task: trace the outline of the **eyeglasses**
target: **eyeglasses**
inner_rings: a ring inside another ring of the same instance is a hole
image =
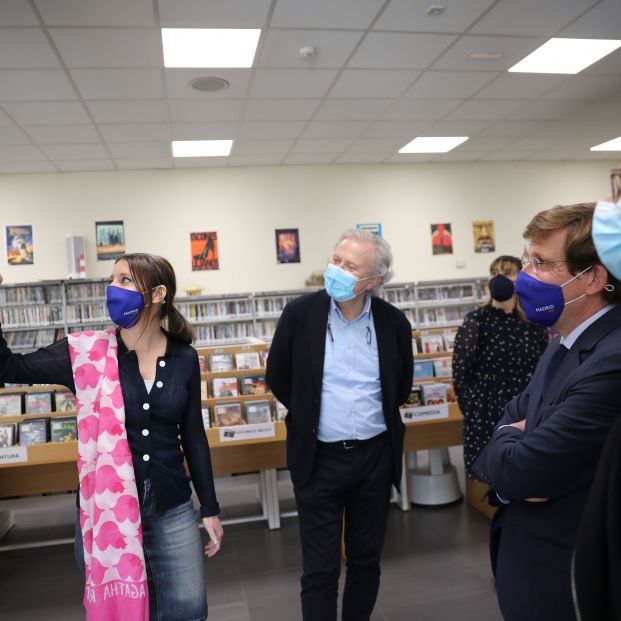
[[[541,273],[550,270],[555,264],[562,263],[566,263],[577,262],[574,260],[565,260],[543,261],[536,258],[526,260],[522,260],[522,265],[524,268],[528,265],[531,265],[534,273]]]

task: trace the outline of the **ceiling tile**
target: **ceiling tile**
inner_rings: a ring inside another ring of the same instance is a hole
[[[471,28],[471,32],[479,34],[532,35],[551,37],[590,7],[596,4],[598,0],[544,0],[521,0],[517,2],[509,0],[500,0],[480,21]]]
[[[27,162],[46,159],[44,154],[38,147],[27,145],[13,145],[9,146],[0,146],[0,162]]]
[[[321,101],[320,99],[252,99],[248,100],[244,117],[246,121],[277,121],[306,120],[312,117]]]
[[[115,167],[112,161],[107,159],[78,159],[74,160],[58,160],[53,163],[63,172],[77,172],[100,171],[114,170]]]
[[[487,151],[483,152],[462,152],[457,149],[446,153],[440,154],[436,160],[438,162],[463,161],[471,162],[479,160],[482,157],[487,154]]]
[[[382,116],[382,120],[440,120],[447,114],[459,106],[464,101],[459,99],[401,99],[392,105]]]
[[[187,158],[173,158],[173,168],[206,168],[223,167],[229,164],[229,157],[189,157]]]
[[[204,101],[194,99],[190,100],[179,100],[176,99],[168,101],[168,105],[171,121],[176,122],[232,121],[240,118],[243,107],[243,99],[218,99],[212,100],[208,99]]]
[[[621,24],[621,3],[617,0],[603,0],[603,2],[596,4],[590,10],[560,32],[558,36],[565,37],[592,38],[607,38],[614,39],[619,38],[619,24]]]
[[[526,103],[524,101],[506,100],[482,100],[470,100],[463,103],[452,112],[448,114],[447,119],[452,120],[470,120],[493,121],[501,119],[506,117]]]
[[[568,114],[581,107],[582,103],[574,100],[557,100],[547,99],[545,100],[539,100],[528,102],[521,108],[508,115],[508,120],[557,120],[562,119]]]
[[[48,173],[57,172],[58,170],[53,164],[47,161],[17,162],[0,162],[0,173],[7,174],[39,173]]]
[[[490,125],[489,121],[463,120],[441,120],[430,127],[425,134],[428,136],[471,136],[479,132]]]
[[[545,94],[543,99],[570,99],[577,100],[582,99],[586,100],[591,99],[603,99],[619,90],[620,81],[609,76],[593,75],[575,75],[565,81]]]
[[[513,143],[514,139],[510,137],[484,137],[474,136],[457,147],[461,152],[480,152],[485,151],[487,152],[507,147]]]
[[[167,121],[165,104],[163,100],[128,100],[126,101],[87,101],[86,104],[97,123],[122,123],[141,122],[146,123],[150,122]]]
[[[262,28],[266,19],[270,6],[270,0],[221,0],[179,0],[158,0],[161,27],[222,28]]]
[[[295,68],[338,68],[342,66],[351,53],[362,36],[363,32],[347,31],[294,30],[272,30],[266,32],[265,39],[261,47],[259,59],[254,63],[259,67],[268,68],[290,67]],[[316,57],[304,58],[298,53],[302,46],[310,46],[316,49]]]
[[[348,153],[369,153],[386,154],[386,156],[396,153],[401,147],[409,141],[408,139],[398,138],[385,139],[373,138],[360,138],[352,143],[348,148]]]
[[[543,38],[536,38],[500,36],[463,36],[433,64],[432,69],[484,71],[505,71],[545,42]],[[467,55],[472,52],[478,52],[501,53],[501,57],[497,59],[472,59]]]
[[[384,0],[339,0],[338,4],[330,0],[314,0],[310,3],[306,0],[279,0],[276,5],[271,22],[272,27],[325,28],[340,28],[364,30],[369,26],[384,2]]]
[[[175,123],[171,124],[171,136],[173,140],[220,140],[233,139],[237,133],[238,124],[235,122],[215,122],[211,123]]]
[[[572,102],[558,101],[557,104],[574,103],[578,104],[574,108],[567,111],[563,118],[592,121],[608,121],[614,124],[615,127],[619,128],[619,112],[621,108],[620,102],[609,99],[604,101],[600,101],[588,102],[584,101],[578,102]]]
[[[619,76],[621,73],[621,49],[617,49],[617,50],[595,63],[591,65],[581,72],[580,75],[600,75]],[[614,38],[619,38],[619,34]]]
[[[278,153],[281,157],[290,150],[294,143],[293,139],[285,140],[246,140],[234,142],[232,152],[234,156],[255,156],[263,154],[274,155]]]
[[[567,151],[551,150],[545,150],[533,154],[525,158],[530,161],[564,161],[567,159],[568,155]]]
[[[524,160],[528,157],[534,153],[526,151],[517,151],[513,152],[509,151],[496,151],[485,155],[480,158],[479,157],[480,161],[519,161]]]
[[[79,143],[84,144],[99,142],[100,138],[94,126],[90,125],[63,125],[55,126],[49,125],[45,126],[26,126],[24,129],[35,143],[43,145],[52,144],[75,144]]]
[[[505,73],[485,87],[480,90],[474,97],[478,99],[536,99],[540,96],[568,80],[567,76],[551,75],[536,75],[509,73]]]
[[[108,154],[105,147],[100,144],[56,144],[52,145],[45,145],[41,147],[42,151],[52,160],[101,159],[107,158]]]
[[[369,121],[313,121],[307,125],[302,136],[305,138],[354,138],[359,136],[369,125]]]
[[[75,101],[65,101],[61,102],[30,102],[8,103],[3,104],[3,108],[9,113],[16,122],[22,125],[41,125],[88,124],[92,121],[86,112],[82,103]]]
[[[536,121],[510,121],[506,120],[497,122],[479,132],[479,136],[502,137],[506,136],[511,137],[523,137],[535,132],[539,135],[542,128],[540,122]]]
[[[16,127],[0,127],[0,145],[30,145],[31,141],[25,133],[20,129]]]
[[[346,69],[341,74],[330,91],[329,96],[337,98],[388,97],[397,97],[401,95],[417,76],[420,72],[412,71],[377,70],[360,69]]]
[[[126,170],[160,169],[167,169],[173,167],[172,157],[145,157],[141,158],[132,158],[114,159],[117,169]]]
[[[48,69],[50,70],[0,70],[0,101],[25,101],[68,100],[77,99],[77,95],[69,81],[62,70]]]
[[[247,155],[231,156],[229,166],[268,166],[279,165],[283,159],[283,155],[271,154],[265,154],[263,155]]]
[[[167,124],[153,123],[138,123],[134,124],[120,124],[100,125],[99,129],[106,142],[124,143],[129,142],[158,142],[170,140],[170,132]]]
[[[433,161],[438,158],[438,154],[398,154],[398,153],[390,157],[385,160],[386,162],[400,164],[423,163]]]
[[[405,94],[404,97],[429,98],[467,98],[501,74],[497,72],[453,71],[426,71],[421,76]]]
[[[362,68],[415,69],[424,69],[431,63],[452,43],[457,39],[453,36],[444,35],[371,32],[367,35],[357,50],[348,66]]]
[[[0,111],[0,127],[11,126],[15,125],[14,124],[13,122],[1,108]],[[10,115],[11,113],[7,107],[13,104],[2,104],[3,108],[7,110],[8,111]]]
[[[246,122],[242,124],[239,134],[240,139],[245,140],[277,139],[296,138],[299,136],[304,127],[305,123],[301,121],[290,121],[286,122]]]
[[[346,152],[337,158],[335,162],[337,164],[372,164],[381,163],[388,155],[388,153],[380,153],[382,154],[363,152]]]
[[[327,91],[337,74],[337,70],[317,69],[257,69],[251,91],[251,97],[258,98],[310,98],[323,97]]]
[[[337,156],[333,153],[294,153],[287,156],[283,162],[284,165],[316,165],[331,164]]]
[[[394,100],[390,99],[329,99],[324,102],[315,115],[314,119],[322,121],[350,120],[374,120],[378,118]]]
[[[400,138],[406,141],[406,142],[423,133],[430,127],[431,123],[428,121],[376,121],[364,132],[363,136],[370,138]]]
[[[290,153],[340,153],[346,149],[351,142],[351,139],[298,139]]]
[[[158,99],[164,97],[162,72],[158,69],[74,69],[70,73],[83,99],[99,100],[148,99]]]
[[[238,98],[246,96],[251,73],[249,69],[174,69],[164,69],[164,76],[168,98],[195,99],[206,100]],[[208,93],[197,91],[188,86],[189,82],[200,77],[219,77],[229,82],[230,86],[222,91]]]
[[[430,0],[391,0],[389,5],[374,25],[374,29],[381,30],[413,31],[420,32],[449,32],[453,33],[464,32],[485,11],[494,4],[495,0],[469,0],[465,2],[461,0],[444,0],[442,4],[447,10],[439,16],[429,15],[425,12],[430,6]]]
[[[37,7],[44,21],[47,26],[116,26],[125,27],[138,26],[147,27],[155,25],[152,0],[105,0],[105,2],[98,0],[36,0]]]
[[[506,150],[540,150],[553,148],[557,144],[559,143],[559,138],[543,138],[535,136],[530,137],[514,139],[510,144],[502,148]]]
[[[160,67],[162,63],[161,43],[158,39],[159,31],[155,29],[117,28],[51,28],[50,32],[66,66],[70,68],[103,67],[112,68],[139,67],[143,68],[152,67]]]
[[[38,28],[20,28],[11,29],[7,28],[0,31],[0,69],[43,69],[59,67],[59,63],[49,43],[42,30]]]
[[[38,21],[29,4],[23,0],[2,0],[2,7],[0,11],[0,26],[4,27],[11,26],[38,26]]]
[[[142,158],[156,158],[171,159],[171,146],[169,142],[161,143],[111,143],[107,146],[113,158],[131,158],[135,159]]]

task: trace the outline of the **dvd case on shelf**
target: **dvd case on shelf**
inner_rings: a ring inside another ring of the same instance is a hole
[[[454,344],[456,335],[456,331],[444,331],[442,336],[444,343],[444,347],[445,351],[450,352],[454,351]]]
[[[209,406],[202,406],[201,411],[203,423],[203,427],[207,428],[211,427],[211,423],[210,410]]]
[[[240,352],[235,354],[236,368],[239,370],[246,370],[257,369],[261,367],[259,352]]]
[[[50,438],[52,443],[75,441],[77,440],[77,418],[74,416],[68,416],[66,417],[57,417],[50,420]]]
[[[425,405],[435,405],[447,403],[447,385],[444,383],[437,382],[439,383],[428,383],[423,386],[423,396]]]
[[[0,448],[6,448],[11,447],[15,445],[17,440],[17,423],[0,423]]]
[[[288,411],[286,407],[282,403],[276,399],[274,399],[275,412],[276,420],[280,421],[284,421],[286,417]]]
[[[201,381],[200,385],[201,387],[201,400],[205,400],[209,398],[208,389],[208,382],[206,381]]]
[[[421,353],[426,354],[439,352],[444,351],[444,342],[441,334],[421,334],[420,338],[421,342]]]
[[[222,403],[214,405],[214,422],[216,427],[230,426],[243,424],[241,409],[241,402],[233,402],[231,403]]]
[[[40,418],[38,419],[30,419],[19,422],[19,441],[20,445],[46,444],[49,439],[49,418]]]
[[[450,357],[442,357],[444,358],[433,359],[434,376],[440,378],[452,377],[452,361]]]
[[[39,413],[49,413],[53,411],[52,404],[52,392],[31,392],[29,393],[25,393],[24,398],[24,411],[26,414]]]
[[[199,354],[198,357],[200,373],[205,373],[206,369],[206,363],[205,356]]]
[[[239,396],[237,377],[215,377],[212,381],[212,390],[214,398],[233,397]]]
[[[269,349],[265,349],[258,352],[260,353],[261,363],[261,367],[265,368],[266,367],[269,353]]]
[[[267,400],[256,400],[254,401],[246,401],[245,406],[246,422],[249,424],[271,422],[271,411],[270,402]]]
[[[414,360],[414,379],[426,379],[434,377],[433,368],[433,360]]]
[[[210,372],[225,372],[234,370],[234,361],[233,354],[229,353],[222,353],[218,354],[209,354],[209,368]]]
[[[0,416],[18,416],[22,414],[22,393],[5,393],[0,395]]]
[[[242,395],[253,395],[264,394],[269,393],[264,374],[258,374],[256,375],[244,375],[240,376],[241,391]]]
[[[76,399],[74,394],[68,390],[63,391],[55,391],[55,404],[57,412],[67,412],[76,410]]]
[[[421,385],[414,384],[411,389],[410,394],[407,401],[406,400],[406,404],[410,406],[420,406],[424,404],[423,395],[423,389]]]

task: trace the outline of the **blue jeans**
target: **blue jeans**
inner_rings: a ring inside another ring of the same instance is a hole
[[[203,561],[202,544],[195,511],[191,500],[163,513],[156,512],[150,481],[146,480],[144,484],[144,498],[141,508],[141,515],[143,535],[143,544],[148,580],[150,621],[200,621],[208,617]],[[76,527],[75,550],[78,565],[84,574],[84,555],[82,538],[78,519]]]

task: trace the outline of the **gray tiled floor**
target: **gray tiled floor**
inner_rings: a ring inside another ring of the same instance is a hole
[[[382,584],[373,621],[404,621],[412,619],[419,621],[500,621],[487,556],[488,521],[462,502],[449,507],[430,509],[416,509],[406,514],[392,507],[382,569]],[[281,530],[269,531],[263,523],[227,526],[223,551],[217,557],[205,561],[211,621],[296,621],[300,619],[298,585],[301,563],[298,541],[297,519],[285,519]],[[71,621],[85,618],[81,603],[81,581],[73,559],[72,546],[65,546],[0,553],[0,621]]]

